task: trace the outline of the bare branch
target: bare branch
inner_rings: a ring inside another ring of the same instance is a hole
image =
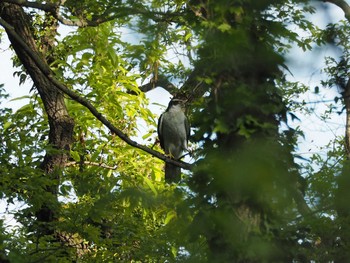
[[[69,96],[70,98],[84,106],[102,123],[113,133],[115,134],[129,145],[139,149],[148,153],[159,159],[164,161],[175,165],[184,169],[190,170],[192,166],[191,164],[184,162],[175,160],[165,155],[146,146],[140,144],[130,139],[127,135],[117,128],[102,115],[89,101],[68,88],[54,77],[53,73],[49,67],[43,62],[41,57],[30,49],[23,40],[7,22],[0,18],[0,25],[4,27],[9,35],[13,37],[23,49],[32,59],[33,61],[46,77],[50,80],[53,85],[65,94]]]
[[[106,22],[110,21],[116,18],[117,17],[111,17],[101,18],[94,20],[91,21],[87,20],[82,20],[74,21],[67,19],[66,19],[57,12],[58,13],[53,13],[53,16],[60,22],[65,25],[70,26],[85,27],[89,26],[94,27]]]
[[[161,75],[159,75],[156,81],[152,79],[150,82],[139,87],[139,89],[143,92],[147,92],[157,87],[161,87],[168,91],[169,93],[173,94],[179,89],[169,81],[165,76]]]
[[[116,170],[118,167],[117,165],[113,166],[110,166],[103,163],[102,163],[87,161],[82,162],[84,163],[78,162],[72,161],[74,162],[68,162],[64,165],[67,167],[72,166],[78,166],[83,164],[89,166],[95,166],[104,168],[112,170]]]
[[[342,9],[345,15],[345,17],[349,22],[350,20],[350,6],[346,1],[342,0],[320,0],[324,2],[328,2],[336,5]]]

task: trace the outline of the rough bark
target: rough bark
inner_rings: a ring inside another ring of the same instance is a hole
[[[64,100],[64,96],[51,82],[43,73],[28,54],[14,38],[9,33],[9,38],[16,53],[26,70],[31,77],[38,92],[42,100],[47,117],[50,129],[49,134],[49,145],[55,149],[55,151],[48,151],[40,167],[43,171],[44,175],[49,177],[53,183],[45,187],[46,191],[52,196],[52,200],[47,200],[36,213],[38,221],[43,224],[53,222],[58,218],[54,208],[57,204],[57,194],[60,176],[60,168],[64,167],[67,157],[67,152],[72,142],[74,123],[73,119],[69,115]],[[17,5],[4,3],[0,5],[1,9],[1,18],[11,25],[18,35],[25,41],[27,46],[35,53],[42,57],[45,64],[44,55],[39,51],[30,28],[30,21],[23,9]],[[49,234],[54,233],[50,228],[44,228],[43,234]],[[48,50],[47,46],[41,50]]]

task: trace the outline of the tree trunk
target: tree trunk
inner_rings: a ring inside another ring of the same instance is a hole
[[[48,151],[45,156],[43,161],[40,167],[43,171],[45,176],[49,177],[51,182],[49,186],[44,186],[45,190],[52,196],[51,200],[47,200],[36,213],[38,223],[42,223],[43,227],[43,234],[52,234],[53,230],[46,224],[57,220],[58,215],[56,210],[58,205],[57,197],[59,182],[61,172],[60,170],[64,165],[67,159],[70,146],[72,142],[74,123],[73,119],[69,115],[64,100],[63,94],[59,91],[53,85],[36,65],[30,57],[12,37],[8,36],[17,55],[24,66],[27,72],[31,77],[38,92],[42,100],[49,124],[49,145],[55,149],[55,151]],[[22,8],[17,5],[4,3],[0,4],[1,10],[1,17],[14,28],[18,35],[23,39],[33,52],[38,54],[46,62],[44,54],[40,53],[34,39],[29,18]],[[52,43],[52,39],[46,42],[46,46]],[[45,46],[42,50],[47,50],[51,47]]]

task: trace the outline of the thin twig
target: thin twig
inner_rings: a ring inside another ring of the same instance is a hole
[[[74,162],[68,162],[64,165],[67,167],[72,166],[77,166],[83,164],[89,166],[95,166],[104,168],[112,170],[116,170],[118,166],[117,165],[113,166],[110,166],[106,164],[102,163],[87,161],[82,162],[84,163],[78,162],[72,161]]]

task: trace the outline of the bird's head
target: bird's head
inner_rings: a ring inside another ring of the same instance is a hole
[[[185,102],[187,101],[180,99],[178,99],[174,98],[173,100],[172,98],[170,102],[169,102],[167,110],[171,109],[172,108],[179,108],[184,111],[185,109]]]

